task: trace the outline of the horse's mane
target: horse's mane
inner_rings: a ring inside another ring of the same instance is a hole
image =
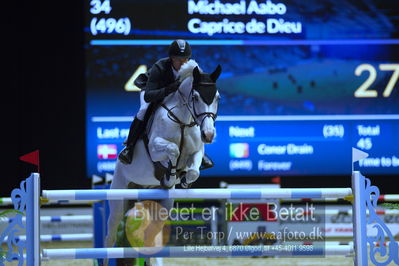
[[[194,68],[198,66],[201,73],[202,71],[198,64],[195,60],[191,59],[189,61],[182,65],[178,73],[179,74],[179,78],[180,82],[181,82],[187,78],[191,76],[192,76],[193,70]]]

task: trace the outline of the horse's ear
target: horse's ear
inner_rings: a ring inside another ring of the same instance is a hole
[[[216,68],[214,72],[211,74],[210,75],[211,78],[215,83],[216,81],[219,77],[221,73],[222,69],[220,63]]]
[[[196,83],[200,81],[201,77],[200,73],[199,68],[197,65],[193,70],[193,76],[194,78],[193,83]]]

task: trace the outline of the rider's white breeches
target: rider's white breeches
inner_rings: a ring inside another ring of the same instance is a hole
[[[144,97],[145,91],[141,91],[140,96],[140,108],[136,115],[137,118],[142,121],[144,120],[144,117],[147,109],[149,105],[144,99]]]

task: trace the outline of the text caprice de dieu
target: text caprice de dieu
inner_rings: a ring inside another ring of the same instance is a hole
[[[302,33],[302,23],[298,21],[287,21],[281,16],[286,15],[287,7],[284,3],[274,3],[270,0],[263,2],[258,2],[254,0],[246,0],[226,2],[222,2],[218,0],[213,1],[203,0],[188,0],[188,9],[187,11],[189,15],[208,16],[218,16],[218,21],[208,21],[203,18],[195,17],[190,18],[187,24],[188,31],[197,34],[201,33],[211,36],[215,34],[298,34]],[[262,20],[258,20],[258,16],[272,16]],[[243,20],[236,20],[237,16],[242,16]],[[234,20],[227,18],[229,15],[234,16]]]

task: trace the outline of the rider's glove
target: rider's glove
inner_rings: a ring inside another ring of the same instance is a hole
[[[173,82],[172,83],[165,87],[165,96],[166,96],[176,91],[179,87],[181,83],[179,80],[177,80]]]

